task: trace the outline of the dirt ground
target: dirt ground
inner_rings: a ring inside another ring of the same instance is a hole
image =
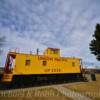
[[[90,79],[90,75],[86,75],[86,76],[89,80],[89,82],[85,82],[80,84],[75,84],[73,85],[74,84],[69,85],[71,84],[67,85],[64,85],[64,87],[65,87],[72,90],[82,93],[82,94],[87,96],[93,99],[94,100],[100,100],[100,74],[96,74],[96,79],[98,80],[94,81],[91,81]]]

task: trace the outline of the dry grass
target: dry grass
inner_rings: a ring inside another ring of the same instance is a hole
[[[25,98],[16,97],[16,98],[11,97],[13,98],[9,97],[11,98],[0,98],[0,100],[71,100],[64,97],[37,97],[27,98],[23,97]]]
[[[48,87],[50,88],[45,88],[33,90],[29,89],[31,90],[16,91],[10,92],[9,91],[4,93],[5,94],[1,93],[0,94],[0,100],[56,100],[54,99],[61,100],[72,100],[70,98],[66,97],[56,90],[52,88]]]
[[[97,77],[97,81],[85,82],[86,83],[76,84],[72,85],[74,84],[70,85],[64,85],[64,87],[68,88],[75,91],[82,93],[82,94],[87,96],[95,100],[100,100],[100,74],[97,74],[96,77]],[[89,76],[87,75],[87,77],[91,77]]]

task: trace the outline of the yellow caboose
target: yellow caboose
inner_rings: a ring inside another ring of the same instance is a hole
[[[81,66],[81,60],[80,58],[76,58],[62,57],[60,55],[60,49],[56,48],[47,48],[44,52],[44,54],[43,55],[35,54],[26,54],[14,52],[9,52],[7,56],[5,67],[2,79],[2,82],[7,82],[15,84],[21,83],[19,84],[32,84],[36,83],[37,85],[37,82],[42,83],[47,82],[51,81],[49,82],[57,81],[61,82],[66,81],[78,81],[82,79]]]

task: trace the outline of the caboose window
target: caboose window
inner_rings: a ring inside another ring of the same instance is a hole
[[[25,65],[28,66],[30,65],[31,61],[30,60],[26,60]]]
[[[54,54],[58,54],[58,50],[53,50]]]
[[[47,61],[43,61],[43,66],[46,66],[47,65]]]
[[[75,62],[72,62],[72,66],[74,67],[75,66]]]

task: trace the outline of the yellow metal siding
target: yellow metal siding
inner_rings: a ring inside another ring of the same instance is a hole
[[[57,74],[62,73],[80,73],[80,59],[72,58],[64,58],[58,57],[42,56],[36,55],[20,54],[16,54],[16,62],[15,66],[13,70],[13,74],[54,74],[59,73]],[[31,60],[31,62],[30,66],[26,66],[25,63],[26,60]],[[45,66],[43,66],[43,61],[47,61],[47,65]],[[76,63],[75,64],[75,66],[72,66],[72,62]]]

